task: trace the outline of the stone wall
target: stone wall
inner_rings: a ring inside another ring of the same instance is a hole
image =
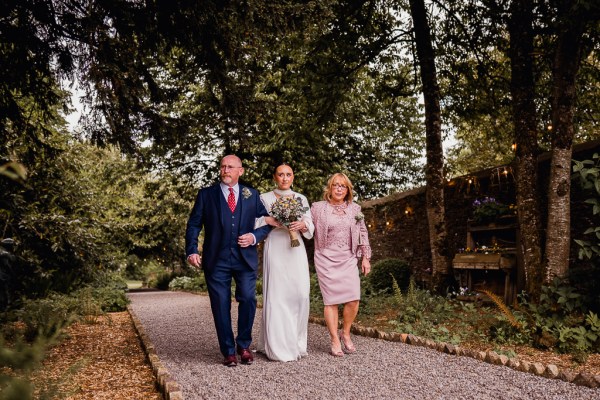
[[[387,258],[401,258],[408,261],[418,282],[426,283],[431,278],[431,263],[429,238],[425,202],[425,187],[361,203],[370,235],[370,240],[373,250],[373,262]],[[448,252],[451,259],[462,248],[466,248],[467,222],[470,216],[473,201],[484,196],[491,196],[506,204],[515,204],[514,168],[510,165],[505,165],[454,179],[445,186],[445,203],[448,234]],[[571,214],[571,238],[582,238],[587,227],[600,225],[599,221],[592,221],[591,208],[583,202],[590,195],[581,191],[578,184],[573,182],[571,192],[572,205]],[[575,160],[591,159],[594,153],[600,153],[600,141],[594,141],[574,147],[573,156]],[[549,152],[539,156],[539,172],[541,193],[546,193],[549,173]],[[571,268],[584,264],[577,259],[578,247],[572,240],[571,253]],[[543,195],[541,207],[546,208],[546,199]]]

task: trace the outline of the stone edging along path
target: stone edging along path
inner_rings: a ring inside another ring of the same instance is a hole
[[[452,355],[469,357],[492,364],[505,366],[519,371],[533,374],[551,379],[558,379],[578,385],[593,388],[600,388],[600,376],[585,372],[576,373],[567,369],[559,369],[556,365],[550,364],[532,363],[505,356],[492,351],[477,351],[446,343],[440,343],[410,334],[405,334],[393,332],[386,332],[370,327],[364,327],[353,324],[351,330],[353,334],[357,335],[430,348],[448,354]],[[129,305],[128,310],[147,356],[151,364],[159,389],[164,396],[166,400],[184,400],[183,394],[180,386],[171,376],[169,372],[160,360],[141,323]],[[308,322],[326,326],[324,318],[310,317]]]
[[[434,349],[447,354],[469,357],[492,364],[505,366],[523,372],[530,373],[551,379],[558,379],[581,386],[586,386],[592,388],[596,388],[600,387],[600,376],[585,372],[576,373],[570,370],[560,369],[554,364],[545,365],[538,363],[532,363],[512,358],[509,359],[506,355],[500,355],[493,351],[478,351],[469,349],[465,349],[459,346],[446,343],[440,343],[410,334],[403,334],[394,332],[390,333],[369,327],[364,327],[352,324],[351,332],[357,335],[381,339],[389,341],[398,342]],[[324,318],[309,317],[309,322],[326,326]]]

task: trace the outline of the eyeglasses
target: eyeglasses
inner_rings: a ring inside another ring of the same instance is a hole
[[[242,168],[242,167],[227,165],[221,165],[220,168],[222,170],[228,170],[228,169],[230,170],[236,168]]]
[[[346,185],[342,184],[335,183],[331,186],[334,188],[339,189],[346,190],[349,188]]]

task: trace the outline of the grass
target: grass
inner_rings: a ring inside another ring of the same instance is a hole
[[[142,288],[142,282],[141,280],[139,281],[129,280],[125,283],[127,283],[127,288],[131,290],[132,289],[137,289]]]

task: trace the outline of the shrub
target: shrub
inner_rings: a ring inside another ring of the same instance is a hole
[[[553,349],[563,353],[570,353],[576,362],[584,362],[589,353],[600,351],[600,321],[595,313],[591,312],[586,313],[586,309],[582,301],[582,297],[575,289],[556,278],[550,285],[542,287],[542,292],[538,303],[528,303],[526,295],[519,295],[520,305],[515,311],[510,310],[499,298],[488,295],[496,304],[502,312],[495,324],[490,327],[489,333],[491,338],[497,343],[530,344],[538,348]]]
[[[600,351],[600,321],[595,313],[589,312],[582,324],[574,327],[564,326],[559,326],[556,330],[558,337],[558,351],[565,353],[571,353],[576,362],[585,362],[589,353]]]
[[[169,290],[199,291],[206,291],[206,285],[205,280],[203,275],[195,277],[182,276],[173,278],[168,285]]]
[[[169,274],[164,267],[160,264],[150,259],[143,267],[143,279],[142,279],[144,287],[152,287],[156,288],[158,283],[159,279],[165,279],[162,275]],[[164,290],[167,290],[168,286],[168,282],[167,281]],[[170,282],[171,277],[169,277]]]
[[[97,305],[87,304],[92,308],[98,306],[102,312],[113,312],[124,311],[130,302],[126,295],[128,289],[126,281],[121,274],[110,271],[98,274],[92,286],[81,289],[72,295],[78,297],[82,293],[79,291],[90,291],[89,295],[84,293],[85,296],[91,297],[90,301]],[[83,315],[96,314],[91,308],[88,313],[84,310],[79,314]]]
[[[29,375],[38,368],[46,355],[47,349],[56,343],[58,332],[49,337],[39,336],[30,344],[24,342],[21,337],[9,347],[6,343],[4,337],[0,335],[0,399],[31,399],[35,398],[44,399],[57,398],[57,393],[51,386],[49,390],[40,390],[34,398],[34,388]],[[46,384],[53,383],[51,378],[45,382]]]
[[[25,300],[21,309],[17,313],[19,317],[25,325],[25,330],[24,335],[27,340],[31,341],[40,336],[50,337],[55,335],[63,327],[75,320],[78,314],[79,300],[73,297],[57,294],[52,294],[46,298],[33,300]]]
[[[400,289],[405,290],[408,288],[411,276],[410,267],[406,261],[395,258],[381,260],[373,264],[372,272],[367,277],[367,282],[374,292],[378,292],[393,293],[393,280],[395,279]]]
[[[159,273],[156,277],[148,282],[148,287],[156,288],[162,290],[169,290],[169,283],[175,278],[184,276],[182,272],[177,272],[167,271],[163,270],[163,271]]]
[[[571,284],[576,288],[579,293],[582,293],[582,300],[585,308],[598,314],[600,314],[600,257],[598,257],[593,259],[585,265],[570,269],[568,279]]]
[[[95,288],[92,293],[93,297],[98,303],[102,311],[107,312],[115,312],[122,311],[126,310],[127,306],[130,302],[124,290],[113,287],[102,287],[98,288]]]
[[[574,165],[573,168],[573,181],[578,181],[583,189],[593,196],[584,202],[592,206],[592,214],[597,215],[600,211],[600,179],[599,175],[600,167],[600,155],[595,153],[592,160],[577,161],[573,160]],[[592,260],[600,257],[600,245],[599,241],[600,235],[600,227],[596,226],[590,226],[583,234],[588,236],[589,240],[579,239],[573,239],[580,247],[578,255],[580,259],[588,259]]]
[[[393,278],[392,282],[394,294],[392,299],[401,311],[395,323],[397,330],[422,336],[428,337],[434,340],[455,343],[460,342],[460,332],[451,333],[442,323],[450,318],[454,313],[455,309],[451,302],[446,298],[430,293],[428,290],[418,289],[413,278],[411,278],[407,289],[403,292]]]
[[[124,291],[128,291],[127,282],[123,276],[119,273],[112,271],[106,271],[96,275],[93,284],[94,287],[107,287],[116,289]]]

